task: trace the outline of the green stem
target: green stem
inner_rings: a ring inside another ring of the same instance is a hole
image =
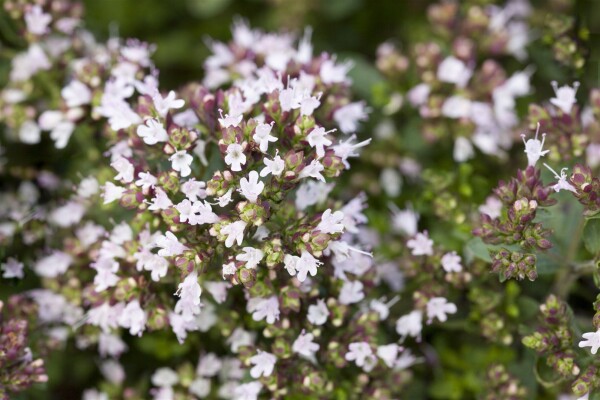
[[[578,278],[582,271],[575,267],[574,260],[579,247],[586,219],[582,216],[578,220],[577,226],[568,247],[566,257],[566,265],[559,269],[555,279],[553,292],[561,299],[566,299],[572,286]]]

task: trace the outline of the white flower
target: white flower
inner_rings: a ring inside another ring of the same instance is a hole
[[[260,321],[266,319],[267,324],[272,324],[279,319],[280,310],[279,309],[279,303],[276,295],[265,299],[259,299],[251,305],[252,317],[254,321]]]
[[[259,249],[256,249],[252,247],[244,247],[243,249],[244,253],[236,255],[236,260],[246,262],[246,268],[256,268],[256,267],[264,257],[264,252]]]
[[[262,388],[262,384],[256,381],[252,382],[240,384],[234,388],[233,398],[236,400],[258,400],[258,395]]]
[[[90,176],[81,180],[78,187],[77,191],[77,195],[83,198],[88,198],[96,194],[99,190],[99,186],[98,182],[94,176]]]
[[[196,181],[193,177],[181,185],[180,191],[185,194],[188,199],[192,201],[197,201],[197,200],[206,198],[206,183],[202,181]]]
[[[168,209],[173,206],[173,204],[164,190],[157,186],[154,191],[155,196],[152,200],[147,210],[155,211],[160,210],[164,210]]]
[[[162,257],[168,257],[178,255],[182,253],[188,249],[185,245],[181,244],[176,236],[172,232],[168,231],[163,235],[159,235],[156,239],[156,244],[160,249],[157,254]]]
[[[340,128],[341,131],[346,134],[356,132],[358,129],[358,123],[367,119],[369,110],[365,106],[364,102],[354,102],[341,107],[333,113],[333,118]]]
[[[311,163],[303,168],[299,175],[299,178],[303,178],[310,177],[317,179],[325,183],[325,179],[320,172],[324,170],[324,166],[317,160],[313,160]]]
[[[495,219],[500,217],[503,205],[503,204],[497,197],[493,196],[487,196],[485,204],[480,206],[478,209],[480,213],[488,215],[491,219]]]
[[[124,381],[125,377],[125,372],[122,366],[117,361],[113,360],[107,360],[102,363],[100,367],[100,371],[107,381],[113,384],[119,385]]]
[[[97,273],[94,280],[95,291],[99,293],[109,288],[109,287],[113,287],[118,283],[119,279],[118,275],[115,274],[119,269],[119,263],[115,261],[111,258],[105,256],[100,258],[95,262],[90,265]],[[103,245],[106,243],[108,242],[104,242]]]
[[[576,189],[568,182],[567,181],[567,176],[565,171],[569,168],[562,168],[561,170],[560,177],[551,167],[544,163],[544,166],[550,170],[558,181],[559,182],[554,185],[553,184],[553,188],[557,193],[561,190],[568,190],[574,193],[577,193]]]
[[[455,140],[453,152],[453,159],[457,162],[464,162],[473,157],[475,153],[473,147],[471,143],[466,137],[460,136]]]
[[[335,65],[335,59],[324,60],[321,66],[320,72],[319,74],[323,83],[326,84],[342,83],[347,81],[347,74],[353,66],[353,64],[351,61],[347,61],[341,64]]]
[[[49,278],[54,278],[59,275],[63,274],[67,271],[73,260],[69,254],[59,251],[55,251],[51,254],[38,260],[35,264],[33,268],[34,270],[39,276]]]
[[[176,99],[176,93],[172,90],[168,93],[167,97],[163,98],[158,92],[152,97],[154,105],[158,113],[161,117],[165,117],[167,113],[170,109],[179,109],[183,107],[185,103],[185,101],[181,99]]]
[[[61,94],[66,103],[67,107],[71,108],[80,106],[85,105],[90,103],[92,98],[92,94],[90,90],[86,85],[81,82],[77,80],[73,80],[66,86],[62,89]]]
[[[232,198],[233,188],[230,188],[225,194],[217,198],[218,205],[221,207],[225,207],[226,206],[230,203],[232,202]]]
[[[152,376],[151,381],[154,386],[161,387],[171,387],[175,385],[179,382],[179,377],[177,373],[172,369],[167,367],[163,367],[156,370]]]
[[[322,299],[318,299],[316,305],[310,305],[308,308],[307,318],[311,324],[316,325],[321,325],[325,324],[327,320],[329,315],[329,311],[325,303]]]
[[[240,220],[229,224],[221,228],[221,234],[227,235],[225,242],[225,246],[228,248],[232,246],[235,241],[238,245],[242,244],[245,227],[248,226],[246,222]]]
[[[542,139],[541,143],[538,139],[538,136],[540,128],[540,124],[538,122],[535,138],[525,141],[525,134],[522,134],[521,136],[525,145],[525,150],[523,151],[527,154],[528,162],[528,166],[534,166],[541,157],[547,154],[550,150],[543,150],[543,146],[545,141],[546,133],[542,133]]]
[[[282,158],[277,154],[272,161],[265,157],[263,161],[266,167],[262,169],[259,176],[263,177],[268,176],[266,175],[271,174],[274,176],[280,176],[283,171],[285,167],[285,164]]]
[[[199,398],[203,398],[207,397],[210,393],[211,389],[211,379],[197,378],[192,381],[189,387],[189,392]]]
[[[331,212],[331,209],[328,209],[322,214],[320,222],[314,230],[319,231],[326,234],[332,234],[339,233],[343,232],[344,228],[344,224],[340,222],[342,222],[344,218],[344,213],[341,211]]]
[[[59,149],[65,148],[75,128],[75,126],[72,122],[68,121],[61,121],[50,133],[50,138],[55,141],[55,147]]]
[[[256,203],[258,197],[262,192],[266,184],[258,180],[259,174],[255,171],[250,171],[248,179],[244,178],[240,179],[240,191],[244,197],[252,203]]]
[[[243,329],[238,327],[233,332],[226,342],[230,345],[232,352],[237,353],[240,347],[249,346],[253,344],[254,340],[253,335],[249,332]]]
[[[340,303],[346,305],[359,302],[364,299],[365,295],[363,291],[364,286],[362,282],[358,281],[345,281],[340,291],[339,298]]]
[[[408,336],[419,338],[423,328],[422,321],[422,312],[418,310],[415,310],[410,313],[398,319],[396,326],[396,332],[401,336],[401,340],[403,340]]]
[[[2,277],[7,279],[14,278],[21,279],[25,276],[23,270],[24,266],[23,264],[17,260],[13,258],[8,258],[5,262],[1,264],[1,269],[3,273]]]
[[[313,358],[315,354],[319,349],[320,345],[314,342],[314,335],[311,333],[307,333],[303,330],[296,340],[294,342],[292,346],[292,351],[301,355],[308,358]]]
[[[319,107],[321,103],[320,104],[320,99],[323,93],[318,93],[316,96],[312,96],[305,94],[302,99],[300,103],[300,111],[302,116],[309,116],[313,114],[315,109]]]
[[[600,347],[600,328],[598,331],[592,332],[583,333],[582,337],[586,340],[580,341],[578,345],[580,348],[587,347],[591,347],[591,353],[595,355]]]
[[[445,254],[441,259],[441,263],[444,270],[449,273],[452,272],[460,272],[462,269],[461,261],[461,257],[454,251],[453,252],[449,252]]]
[[[349,344],[349,351],[346,353],[345,358],[348,361],[354,361],[357,366],[362,367],[367,363],[368,359],[373,357],[373,353],[370,345],[366,342],[354,342]]]
[[[427,230],[422,233],[417,233],[415,237],[407,241],[407,247],[411,249],[412,256],[433,255],[433,241],[428,236]]]
[[[415,107],[423,105],[427,100],[429,96],[431,89],[429,85],[425,83],[421,83],[414,87],[408,92],[407,97],[410,103]]]
[[[311,147],[316,148],[316,151],[318,158],[322,158],[325,154],[324,146],[330,146],[333,142],[327,138],[327,134],[331,133],[336,131],[336,128],[325,132],[325,128],[321,127],[315,127],[309,133],[306,138],[308,142]]]
[[[246,163],[246,157],[243,151],[242,145],[235,143],[233,143],[227,146],[226,155],[224,159],[225,163],[231,166],[231,171],[241,171],[241,166]]]
[[[223,364],[219,358],[213,353],[209,353],[201,357],[198,365],[196,369],[196,375],[203,377],[213,377],[217,375],[222,368]]]
[[[126,351],[128,347],[122,339],[118,336],[113,334],[102,332],[98,339],[98,348],[99,354],[103,357],[109,356],[114,357],[119,357],[122,353]]]
[[[19,129],[19,138],[22,143],[31,144],[36,144],[40,142],[41,138],[41,131],[39,126],[33,121],[27,120],[22,123]]]
[[[134,167],[132,163],[128,160],[122,157],[120,157],[110,164],[118,173],[114,178],[116,180],[120,180],[125,183],[129,183],[133,181],[134,177]]]
[[[233,261],[227,264],[223,264],[223,279],[225,279],[225,276],[234,275],[237,270],[237,267],[236,267],[234,262]]]
[[[439,66],[437,72],[437,76],[440,81],[445,82],[456,84],[459,88],[464,88],[471,77],[473,72],[468,68],[464,62],[453,56],[448,56]]]
[[[253,366],[250,371],[250,375],[254,378],[257,379],[262,376],[267,377],[271,375],[274,369],[274,366],[277,360],[276,356],[270,353],[259,350],[258,349],[258,353],[250,358],[250,362]]]
[[[173,170],[180,172],[180,174],[183,178],[191,174],[191,170],[190,166],[193,160],[193,156],[188,154],[185,150],[180,150],[182,151],[178,151],[169,157],[169,161],[171,161],[171,165]]]
[[[562,110],[565,114],[570,114],[573,106],[577,102],[576,98],[576,94],[580,84],[579,82],[574,82],[572,87],[565,85],[559,88],[556,81],[552,81],[551,84],[555,93],[555,97],[550,99],[550,102],[555,106]]]
[[[180,297],[175,306],[175,312],[182,315],[184,321],[189,322],[193,320],[196,315],[200,314],[202,304],[200,299],[202,290],[198,282],[198,277],[197,272],[194,271],[187,276],[179,285],[175,294]]]
[[[391,223],[392,229],[396,232],[401,233],[407,236],[411,237],[416,235],[418,231],[418,226],[419,214],[410,208],[404,210],[400,210],[394,203],[390,203],[390,208],[392,212],[392,219]]]
[[[87,222],[87,223],[76,231],[76,235],[81,245],[85,248],[89,247],[89,246],[97,241],[105,232],[104,228],[91,222]]]
[[[384,363],[390,368],[394,368],[398,354],[402,348],[393,342],[392,344],[378,346],[377,351],[377,356],[384,361]]]
[[[204,281],[204,286],[214,299],[216,303],[220,304],[224,302],[227,297],[227,293],[228,289],[232,287],[231,283],[227,282]],[[233,265],[235,269],[235,265],[232,261]]]
[[[242,114],[237,115],[233,115],[225,114],[225,117],[224,117],[221,109],[219,109],[219,112],[221,116],[218,120],[222,128],[227,128],[231,126],[237,127],[241,122],[243,118]]]
[[[447,98],[442,107],[441,113],[446,117],[456,119],[461,118],[465,118],[470,116],[472,103],[471,100],[465,98],[457,95]]]
[[[147,317],[146,312],[142,309],[137,298],[128,303],[123,310],[118,320],[120,327],[129,328],[130,335],[134,335],[141,336],[145,328]]]
[[[428,323],[432,322],[435,317],[441,322],[445,322],[447,319],[447,314],[453,314],[457,312],[457,308],[455,304],[448,302],[446,298],[440,297],[434,297],[428,301],[427,306],[427,311]]]
[[[271,122],[271,124],[259,123],[255,129],[255,132],[253,136],[254,141],[259,144],[259,147],[262,152],[267,152],[269,143],[272,142],[276,142],[278,139],[275,137],[270,135],[274,122]]]
[[[137,134],[145,143],[149,145],[153,145],[159,142],[166,142],[168,139],[168,134],[161,122],[153,118],[151,118],[144,121],[144,124],[139,125],[137,128]]]
[[[295,269],[297,272],[297,279],[301,282],[305,282],[308,272],[311,276],[315,276],[317,273],[317,269],[322,263],[318,259],[314,258],[312,254],[305,250],[303,250],[300,258],[297,259],[295,263]]]
[[[346,140],[340,140],[337,144],[333,146],[333,150],[335,155],[341,158],[344,165],[347,169],[351,167],[350,166],[347,159],[351,157],[357,157],[360,155],[355,151],[358,149],[366,146],[371,142],[371,138],[358,143],[353,143],[356,139],[356,135],[352,135]]]
[[[25,14],[25,20],[28,32],[34,35],[41,35],[45,34],[48,30],[48,26],[52,20],[51,15],[43,12],[42,8],[38,5],[33,5]]]
[[[151,188],[152,188],[156,185],[158,181],[157,178],[150,173],[148,172],[141,172],[137,175],[139,179],[135,181],[135,185],[140,187],[145,190]]]
[[[102,204],[107,204],[120,199],[125,191],[125,188],[118,186],[115,185],[111,182],[106,182],[104,188],[104,203]]]

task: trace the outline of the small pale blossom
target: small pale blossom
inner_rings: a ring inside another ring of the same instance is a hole
[[[435,317],[441,322],[445,322],[447,319],[447,314],[453,314],[457,312],[457,308],[455,304],[448,302],[446,298],[440,297],[434,297],[428,301],[427,306],[427,311],[428,323],[432,322]]]
[[[595,355],[600,347],[600,330],[596,330],[598,331],[583,333],[582,337],[586,340],[581,340],[578,345],[580,348],[589,347],[592,354]]]
[[[243,152],[243,148],[241,144],[233,143],[227,146],[226,155],[224,159],[225,163],[231,166],[231,171],[241,171],[241,166],[246,163],[246,156]]]
[[[350,343],[348,347],[349,351],[346,353],[345,358],[348,361],[354,361],[357,366],[362,367],[366,365],[368,359],[373,357],[373,352],[370,346],[367,342],[354,342]]]
[[[422,323],[423,316],[421,311],[415,310],[408,314],[403,316],[399,318],[396,324],[396,332],[401,336],[401,340],[404,340],[408,336],[419,338],[421,334],[423,326]]]
[[[262,192],[265,186],[263,182],[259,181],[259,174],[255,171],[250,171],[248,179],[244,178],[240,179],[240,191],[243,196],[252,203],[256,203],[258,197]]]
[[[271,174],[274,176],[280,176],[283,171],[285,167],[285,164],[282,158],[278,154],[273,159],[272,161],[265,157],[263,161],[266,167],[261,170],[260,174],[261,178]]]
[[[359,302],[364,299],[365,295],[363,291],[364,286],[362,282],[358,281],[345,281],[340,291],[339,298],[339,303],[346,305],[355,303]]]
[[[320,222],[315,229],[315,231],[319,231],[323,233],[330,234],[341,233],[344,229],[344,224],[340,222],[342,222],[344,218],[344,213],[341,211],[336,211],[332,213],[331,209],[328,209],[322,214]]]
[[[142,124],[137,127],[137,133],[140,138],[148,145],[153,145],[159,142],[166,142],[168,139],[168,135],[161,122],[153,118],[151,118],[144,121],[144,124]]]
[[[325,128],[321,127],[315,127],[309,133],[306,138],[310,146],[316,149],[316,151],[318,158],[322,158],[325,154],[325,147],[331,145],[332,141],[327,138],[327,134],[331,133],[336,131],[336,128],[325,132]]]
[[[319,349],[320,345],[314,342],[314,335],[311,333],[307,333],[303,330],[299,336],[297,337],[292,346],[292,351],[305,357],[309,358],[313,358],[315,354]]]
[[[259,299],[252,307],[252,317],[254,321],[260,321],[265,319],[268,324],[272,324],[279,319],[280,310],[279,309],[279,302],[276,295],[265,299]]]
[[[229,224],[221,228],[221,234],[227,235],[225,242],[225,246],[228,248],[232,247],[235,241],[239,245],[241,245],[243,240],[244,235],[244,231],[247,225],[245,221],[240,220]]]
[[[131,301],[126,305],[121,314],[118,321],[121,327],[128,328],[131,335],[136,335],[140,337],[145,329],[147,319],[147,315],[145,311],[141,308],[139,301],[136,299]]]
[[[544,163],[544,166],[550,170],[558,181],[552,188],[557,192],[561,190],[567,190],[577,194],[577,190],[567,181],[568,177],[566,173],[567,168],[562,168],[559,176],[557,172],[552,169],[551,167]]]
[[[28,32],[34,35],[42,35],[48,32],[48,25],[51,23],[52,19],[51,15],[43,12],[42,7],[36,4],[31,7],[25,14],[25,20]]]
[[[525,145],[525,150],[523,151],[527,154],[528,162],[528,166],[534,166],[541,157],[546,155],[550,150],[543,150],[543,146],[545,141],[546,133],[542,133],[542,140],[540,141],[538,140],[538,136],[540,128],[540,124],[538,122],[535,138],[525,141],[525,136],[523,133],[521,136]]]
[[[439,66],[437,72],[437,76],[440,81],[454,84],[460,88],[464,88],[472,75],[472,71],[464,62],[453,56],[448,56]]]
[[[430,256],[433,255],[433,241],[429,237],[427,231],[423,231],[422,233],[417,233],[414,238],[407,241],[407,247],[411,249],[412,256],[419,256],[426,255]]]
[[[184,252],[187,248],[185,245],[181,244],[176,236],[172,232],[168,231],[163,235],[161,235],[156,238],[156,244],[160,249],[157,254],[162,257],[169,257],[178,255]]]
[[[245,268],[256,268],[256,267],[264,257],[264,253],[262,250],[251,247],[245,247],[242,249],[245,253],[236,255],[236,260],[246,262]]]
[[[125,183],[129,183],[133,181],[134,177],[134,167],[132,163],[128,160],[122,157],[120,157],[110,164],[118,173],[114,178],[116,180],[120,180]]]
[[[446,253],[442,256],[441,261],[442,266],[445,271],[449,273],[454,272],[458,272],[462,271],[461,258],[455,251]]]
[[[491,219],[495,219],[500,217],[502,212],[503,204],[501,200],[494,196],[488,196],[486,199],[486,203],[480,206],[478,209],[480,213],[488,215]]]
[[[259,147],[262,152],[267,152],[269,143],[278,141],[275,136],[270,135],[274,122],[270,123],[272,124],[259,123],[255,129],[255,132],[253,136],[254,141],[259,144]]]
[[[186,177],[191,174],[191,170],[190,166],[193,160],[193,156],[188,154],[185,150],[180,150],[182,151],[178,151],[169,157],[169,161],[171,161],[171,165],[172,169],[179,172],[182,177]]]
[[[576,94],[580,84],[579,82],[574,82],[572,87],[567,85],[559,87],[557,81],[552,81],[551,83],[555,93],[555,97],[550,99],[550,101],[553,105],[562,110],[565,114],[570,114],[573,106],[577,102],[576,98]]]
[[[3,272],[2,277],[8,279],[14,278],[21,279],[24,277],[24,273],[23,268],[24,268],[24,264],[15,259],[11,257],[6,260],[6,262],[2,263],[0,268]]]
[[[167,113],[170,109],[180,109],[185,105],[185,101],[181,99],[177,99],[175,91],[170,91],[167,96],[163,98],[158,92],[152,98],[155,107],[158,113],[161,117],[165,117]]]
[[[253,366],[250,371],[250,375],[254,378],[257,379],[262,376],[267,377],[271,375],[274,369],[275,364],[277,360],[276,356],[270,353],[258,350],[258,353],[250,358],[250,362]]]

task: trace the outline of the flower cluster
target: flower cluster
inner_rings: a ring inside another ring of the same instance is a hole
[[[35,383],[46,382],[48,378],[44,368],[44,363],[42,359],[34,359],[31,349],[29,348],[28,333],[28,324],[27,320],[10,316],[3,311],[4,305],[0,300],[0,399],[6,400],[10,399],[9,395],[23,390]]]

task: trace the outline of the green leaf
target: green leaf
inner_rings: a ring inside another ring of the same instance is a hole
[[[586,248],[591,254],[595,255],[600,252],[600,219],[589,219],[586,223],[584,228],[583,239]]]
[[[467,242],[465,249],[465,257],[469,263],[474,258],[478,258],[484,261],[488,262],[492,261],[489,251],[488,246],[483,242],[481,238],[476,237]]]

